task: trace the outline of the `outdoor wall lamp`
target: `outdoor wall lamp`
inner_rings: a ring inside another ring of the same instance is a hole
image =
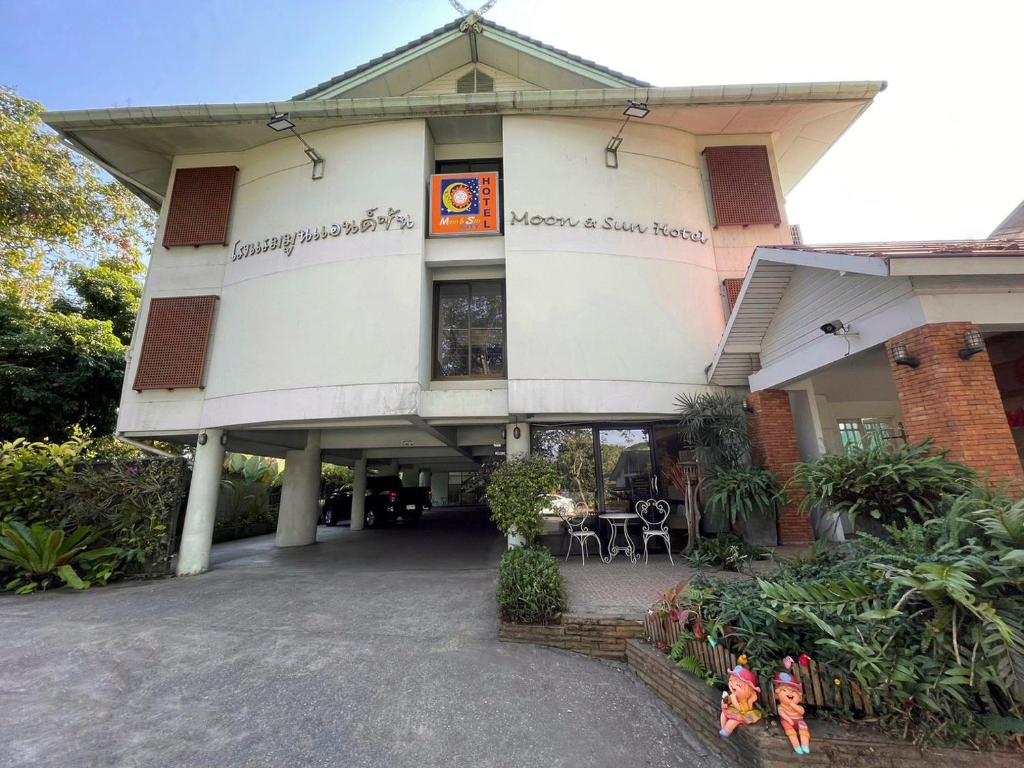
[[[513,432],[513,438],[516,439],[520,439],[521,435],[521,431],[518,425],[514,427]]]
[[[202,446],[207,444],[208,440],[208,435],[204,432],[199,434],[197,440],[198,445]]]
[[[898,365],[903,365],[915,369],[920,365],[919,359],[910,355],[905,344],[902,343],[892,344],[890,352],[893,362]]]
[[[621,133],[631,118],[643,119],[649,114],[650,110],[646,103],[629,100],[623,114],[625,118],[617,133],[612,137],[606,146],[606,167],[613,168],[618,168],[617,151],[622,142]]]
[[[276,132],[290,131],[304,145],[304,152],[313,164],[312,175],[312,180],[317,180],[323,178],[325,160],[317,152],[295,129],[295,124],[289,119],[289,113],[275,113],[267,123],[267,126]]]
[[[980,330],[976,329],[971,329],[964,332],[964,348],[959,350],[959,357],[963,360],[968,360],[973,356],[986,350],[984,339]]]
[[[742,402],[742,409],[745,413],[752,414],[756,412],[754,408],[745,397]]]

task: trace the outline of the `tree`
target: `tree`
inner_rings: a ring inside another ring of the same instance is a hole
[[[118,182],[103,176],[97,167],[75,155],[41,120],[42,105],[20,97],[12,90],[0,85],[0,293],[26,306],[43,309],[49,306],[59,289],[59,279],[70,265],[108,258],[138,260],[155,221],[154,214]]]
[[[74,154],[41,121],[42,106],[22,98],[8,88],[0,87],[0,438],[63,439],[80,429],[104,434],[113,429],[125,362],[125,343],[129,342],[141,295],[142,252],[156,218],[126,189]]]

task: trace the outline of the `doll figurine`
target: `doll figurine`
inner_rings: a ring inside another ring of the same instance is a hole
[[[730,671],[728,684],[729,692],[723,692],[720,722],[721,726],[720,735],[726,739],[740,726],[756,723],[763,714],[755,707],[760,691],[755,674],[749,669],[738,664]]]
[[[775,675],[773,682],[778,714],[784,731],[788,738],[796,754],[809,754],[810,732],[804,719],[805,709],[802,705],[803,694],[802,685],[790,672],[786,671]],[[787,658],[786,662],[787,670],[792,666],[792,660]]]

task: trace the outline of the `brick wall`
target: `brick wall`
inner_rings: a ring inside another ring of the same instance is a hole
[[[1020,768],[1020,754],[1001,751],[980,752],[967,749],[931,749],[924,751],[910,743],[895,741],[871,726],[843,725],[811,719],[811,754],[797,758],[780,726],[766,717],[758,724],[739,728],[728,740],[719,736],[721,692],[675,667],[669,658],[646,643],[631,639],[626,645],[627,661],[636,674],[677,714],[703,743],[730,763],[745,768],[790,768],[795,765],[870,768],[934,768],[937,764],[947,768],[976,768],[981,765],[987,768]]]
[[[788,392],[778,390],[762,390],[748,394],[747,400],[753,411],[748,418],[748,427],[754,447],[754,460],[774,472],[781,484],[785,485],[791,478],[794,465],[801,460]],[[790,491],[787,505],[781,510],[778,519],[779,544],[796,545],[813,543],[815,539],[812,525],[809,516],[799,512],[798,507],[801,497],[796,491]]]
[[[577,614],[563,614],[560,624],[548,625],[521,625],[502,622],[499,628],[499,639],[506,642],[529,643],[568,650],[599,658],[626,661],[626,640],[642,637],[645,632],[642,620],[635,619],[600,617]]]
[[[948,450],[950,458],[964,463],[986,476],[995,484],[1012,483],[1024,488],[1024,474],[987,352],[977,354],[967,360],[961,360],[958,353],[964,345],[964,332],[978,327],[969,322],[922,325],[887,342],[887,351],[903,415],[903,423],[909,440],[915,443],[931,438],[937,446]],[[897,343],[905,344],[909,355],[919,359],[919,368],[897,365],[892,361],[891,346]]]

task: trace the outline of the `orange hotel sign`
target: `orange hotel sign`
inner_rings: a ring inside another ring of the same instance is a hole
[[[430,177],[430,214],[429,219],[430,235],[439,236],[499,234],[501,230],[498,179],[498,172],[435,174]]]

